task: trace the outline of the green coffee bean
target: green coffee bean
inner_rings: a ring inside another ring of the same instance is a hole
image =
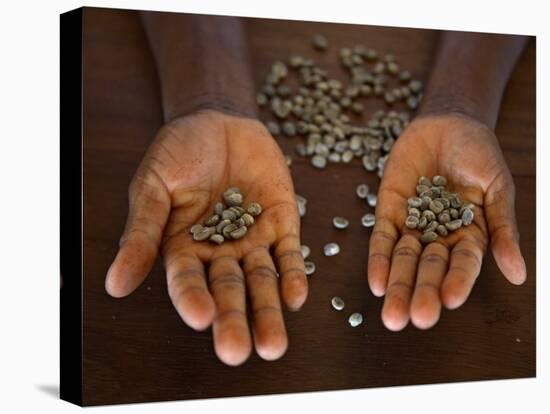
[[[230,232],[231,238],[236,240],[242,238],[247,232],[247,227],[243,225],[244,226],[239,227],[236,229]]]
[[[191,234],[193,234],[199,231],[203,228],[203,225],[199,224],[194,224],[196,225],[191,226],[190,231]]]
[[[231,239],[232,237],[231,235],[233,231],[237,230],[239,228],[236,224],[232,223],[223,228],[222,231],[222,235],[227,239]]]
[[[425,217],[429,223],[433,221],[436,220],[436,214],[431,210],[424,210],[422,213],[422,217]]]
[[[469,208],[465,208],[461,216],[461,219],[464,226],[466,226],[470,225],[473,221],[474,215],[473,211]]]
[[[218,216],[221,216],[222,213],[226,208],[224,204],[220,202],[219,202],[215,204],[214,211]]]
[[[254,224],[254,220],[253,216],[248,213],[244,213],[241,217],[241,219],[243,220],[244,226],[245,224],[248,228],[249,227]]]
[[[210,216],[205,223],[206,226],[215,226],[219,223],[220,219],[220,216],[216,214],[215,214],[211,216]]]
[[[223,219],[217,224],[216,228],[216,232],[218,233],[222,233],[223,228],[228,225],[231,224],[231,220],[227,219]]]
[[[232,206],[237,206],[241,205],[243,201],[243,197],[242,194],[234,192],[225,192],[224,195],[224,200],[227,205],[231,207]]]
[[[328,40],[322,35],[318,34],[314,36],[313,35],[312,41],[313,47],[317,49],[323,51],[327,49],[328,47]]]
[[[449,212],[446,210],[445,210],[438,215],[438,220],[440,224],[444,224],[452,220]]]
[[[222,214],[221,218],[224,220],[228,220],[233,221],[237,218],[237,215],[234,210],[227,209],[223,211]]]
[[[208,239],[208,238],[214,234],[216,230],[215,227],[202,227],[202,228],[194,233],[193,234],[193,239],[199,241]]]
[[[419,218],[421,217],[421,213],[419,209],[413,207],[409,207],[408,212],[409,216],[413,216]]]
[[[253,202],[248,204],[247,211],[251,216],[255,217],[259,215],[262,211],[262,208],[260,204],[256,202]]]
[[[439,224],[436,220],[429,222],[426,227],[425,226],[424,232],[432,232],[436,230]]]
[[[416,229],[419,223],[419,218],[411,215],[412,216],[408,216],[405,222],[406,227],[410,229]]]
[[[448,231],[446,227],[444,225],[440,224],[441,225],[438,225],[436,230],[439,235],[442,236],[446,236],[448,235]]]
[[[215,243],[218,244],[218,245],[223,243],[225,239],[224,238],[221,234],[212,234],[209,239],[210,241]]]
[[[426,217],[421,217],[419,220],[417,227],[418,230],[424,230],[426,227],[428,223]]]
[[[426,244],[430,243],[436,240],[438,236],[434,231],[429,231],[424,233],[423,233],[420,238],[421,243]]]
[[[443,176],[437,175],[432,178],[432,182],[434,186],[445,186],[447,185],[447,181],[445,177]]]
[[[422,203],[422,199],[419,197],[412,197],[408,199],[408,205],[411,207],[417,208],[421,207]]]
[[[446,228],[451,231],[453,231],[459,229],[462,225],[463,224],[461,219],[455,219],[457,220],[453,220],[445,224]]]
[[[436,214],[438,214],[444,210],[444,207],[442,203],[437,198],[436,200],[432,200],[429,205],[430,210],[434,212]]]

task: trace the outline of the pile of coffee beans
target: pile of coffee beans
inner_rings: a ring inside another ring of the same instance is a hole
[[[416,189],[417,196],[408,199],[408,216],[405,221],[405,226],[410,229],[417,229],[421,231],[420,241],[425,244],[435,241],[440,236],[447,236],[450,232],[471,224],[474,218],[474,205],[470,203],[465,203],[461,198],[459,194],[451,192],[447,189],[447,181],[444,176],[438,175],[430,179],[424,176],[419,177]]]
[[[409,122],[410,114],[406,112],[380,110],[374,113],[365,126],[353,125],[350,116],[359,115],[364,111],[363,99],[382,99],[388,107],[403,101],[410,110],[415,110],[422,97],[423,84],[418,80],[414,79],[409,71],[402,69],[392,54],[380,56],[376,50],[360,45],[351,48],[341,48],[339,54],[340,62],[350,76],[350,83],[346,84],[332,77],[312,59],[297,55],[292,56],[286,61],[279,60],[274,62],[257,97],[257,104],[270,110],[276,121],[266,121],[266,127],[273,136],[283,134],[289,137],[299,135],[305,138],[295,146],[299,156],[310,157],[313,167],[323,169],[330,163],[350,163],[355,157],[360,158],[366,171],[377,171],[378,176],[382,177],[385,164],[392,146]],[[312,44],[315,49],[324,53],[329,47],[328,39],[321,35],[315,35],[312,39]],[[299,87],[293,90],[288,81],[292,71],[298,79]]]
[[[240,239],[246,235],[248,228],[254,224],[255,218],[262,212],[261,204],[254,202],[249,203],[246,210],[242,207],[243,201],[243,196],[239,187],[229,187],[223,194],[223,202],[219,202],[215,204],[213,214],[202,224],[196,224],[191,227],[190,231],[194,240],[199,241],[208,240],[219,245],[228,240],[235,240]]]

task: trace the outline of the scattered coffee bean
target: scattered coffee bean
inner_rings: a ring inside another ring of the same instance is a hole
[[[306,213],[307,209],[306,210],[307,200],[303,196],[296,194],[296,200],[299,213],[299,214],[300,217],[304,217]]]
[[[369,186],[366,184],[359,184],[356,189],[356,195],[361,199],[366,199],[366,198],[369,193]]]
[[[369,193],[367,196],[367,202],[370,207],[376,207],[377,203],[377,195],[374,193]]]
[[[337,216],[333,218],[333,224],[335,228],[340,229],[344,229],[348,227],[349,225],[349,220],[343,217],[341,217]]]
[[[363,320],[363,316],[359,313],[354,313],[352,314],[351,314],[348,320],[348,324],[349,323],[351,327],[356,327],[362,324]]]
[[[328,48],[328,40],[322,35],[318,34],[314,36],[313,35],[312,42],[313,45],[316,49],[324,51]]]
[[[327,158],[320,155],[314,155],[311,160],[311,164],[315,167],[321,169],[325,168],[327,164]]]
[[[247,208],[247,212],[252,216],[255,217],[259,215],[262,211],[261,205],[259,203],[253,202],[249,204]]]
[[[329,243],[324,246],[324,255],[327,256],[333,256],[337,255],[340,251],[340,246],[336,243]]]
[[[363,227],[373,227],[375,224],[375,215],[371,213],[368,213],[361,217],[361,223]]]
[[[473,211],[469,208],[465,208],[462,213],[461,218],[463,225],[466,226],[470,225],[473,221],[474,216]]]
[[[337,296],[336,296],[331,299],[331,304],[334,309],[339,311],[344,309],[345,305],[343,299]]]
[[[315,272],[316,268],[315,264],[313,262],[309,261],[305,261],[304,263],[305,269],[305,273],[307,276],[311,275]]]
[[[311,251],[309,247],[310,246],[305,245],[301,245],[301,253],[304,259],[307,259],[309,256]]]

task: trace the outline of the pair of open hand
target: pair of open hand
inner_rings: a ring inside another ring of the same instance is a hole
[[[281,302],[291,311],[299,310],[307,298],[308,284],[300,248],[300,223],[292,181],[280,148],[259,121],[226,115],[216,111],[202,111],[170,122],[159,131],[133,178],[129,191],[129,215],[117,255],[107,274],[106,289],[114,297],[126,296],[138,287],[150,271],[158,253],[162,255],[167,276],[168,293],[176,310],[187,325],[201,331],[212,325],[215,350],[220,360],[230,365],[239,365],[248,358],[254,345],[258,355],[267,360],[277,359],[285,353],[288,343]],[[466,116],[450,114],[418,118],[411,123],[393,147],[378,194],[375,225],[370,238],[368,280],[373,295],[385,297],[382,313],[383,324],[391,330],[401,330],[411,320],[414,325],[424,329],[433,326],[439,318],[442,305],[450,309],[458,308],[467,298],[479,274],[483,257],[489,243],[498,266],[510,283],[521,284],[526,278],[525,264],[519,248],[514,206],[514,185],[495,136],[486,126]],[[414,232],[405,228],[406,202],[420,175],[431,176],[439,174],[447,176],[452,188],[475,205],[475,223],[423,248]],[[240,186],[246,199],[258,201],[263,207],[262,216],[243,239],[221,245],[193,242],[189,228],[209,215],[214,204],[228,186]],[[247,313],[251,316],[252,330],[248,324]],[[248,295],[251,310],[246,309]]]

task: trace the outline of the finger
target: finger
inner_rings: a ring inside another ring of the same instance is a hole
[[[396,245],[392,257],[391,269],[389,275],[388,286],[382,311],[382,319],[385,326],[392,331],[398,331],[404,328],[408,322],[412,289],[415,279],[417,268],[418,259],[422,249],[421,245],[417,238],[410,234],[404,234]]]
[[[526,279],[526,265],[519,246],[519,235],[517,227],[514,204],[515,200],[515,193],[513,180],[509,174],[500,180],[495,181],[495,183],[489,187],[484,201],[487,220],[491,242],[491,248],[496,262],[499,268],[507,279],[512,283],[517,284],[522,284]]]
[[[447,247],[440,243],[435,242],[427,245],[420,256],[415,286],[411,304],[411,320],[415,326],[421,329],[428,329],[435,325],[439,319],[441,308],[440,290],[443,279],[447,271],[449,252]]]
[[[175,257],[169,256],[165,258],[165,264],[167,275],[167,282],[168,292],[174,307],[184,322],[190,327],[196,330],[204,330],[210,326],[214,318],[216,307],[213,299],[208,290],[205,274],[204,267],[200,259],[194,255],[185,252],[175,253]]]
[[[281,291],[283,300],[289,310],[296,311],[302,307],[307,297],[308,291],[308,283],[305,271],[304,260],[300,248],[299,238],[295,235],[286,235],[275,246],[274,254],[276,258],[281,280]]]
[[[385,295],[390,269],[391,259],[391,255],[398,238],[398,233],[393,223],[386,218],[382,216],[377,218],[371,235],[369,245],[368,270],[368,280],[369,286],[373,294],[379,297]]]
[[[261,247],[253,250],[244,257],[244,271],[246,275],[247,289],[252,305],[254,329],[254,338],[256,350],[259,356],[266,360],[274,360],[279,358],[286,352],[288,341],[281,308],[278,287],[278,279],[274,265],[269,252],[266,248]]]
[[[124,232],[120,241],[120,248],[114,260],[107,273],[105,284],[106,291],[112,296],[119,297],[128,295],[138,287],[149,273],[156,258],[164,227],[167,220],[170,208],[170,199],[163,183],[152,173],[148,174],[138,173],[130,185],[129,198],[129,213]]]
[[[234,366],[242,364],[249,356],[252,349],[252,345],[246,317],[245,290],[243,273],[236,259],[229,256],[220,256],[211,262],[209,270],[209,278],[210,288],[216,304],[216,314],[213,324],[213,335],[216,354],[226,364]]]
[[[471,240],[463,239],[458,242],[454,247],[451,252],[449,268],[442,285],[441,292],[441,298],[445,306],[450,309],[456,309],[464,303],[469,295],[474,284],[480,272],[483,254],[483,250],[478,244]]]

